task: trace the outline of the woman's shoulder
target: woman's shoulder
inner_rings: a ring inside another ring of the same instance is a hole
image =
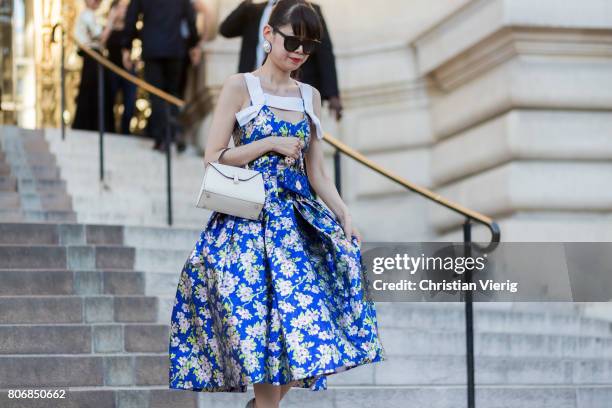
[[[248,94],[248,90],[247,85],[244,78],[244,74],[240,73],[236,73],[238,74],[233,74],[227,77],[224,82],[223,86],[224,90],[233,94],[237,96],[243,96],[245,93]]]
[[[321,94],[317,88],[307,83],[295,80],[305,94],[303,94],[304,98],[309,98],[312,103],[313,107],[320,106],[321,102]]]
[[[317,88],[305,82],[300,82],[302,81],[295,80],[302,89],[306,89],[315,97],[319,97],[320,99],[320,94]]]
[[[227,95],[227,98],[232,101],[231,103],[232,105],[243,106],[247,105],[250,99],[248,88],[244,78],[244,74],[240,73],[236,73],[238,74],[233,74],[227,77],[223,83],[221,93]]]
[[[227,86],[233,88],[239,88],[244,85],[244,74],[242,73],[237,73],[229,75],[225,80],[223,86]]]

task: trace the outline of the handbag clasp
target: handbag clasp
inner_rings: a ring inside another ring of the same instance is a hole
[[[233,178],[234,183],[237,184],[238,184],[239,180],[238,175],[237,173],[234,173]]]

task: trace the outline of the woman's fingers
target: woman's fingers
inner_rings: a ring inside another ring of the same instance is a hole
[[[351,234],[352,230],[352,223],[350,219],[346,219],[344,223],[344,230],[346,238],[350,241],[352,240]]]

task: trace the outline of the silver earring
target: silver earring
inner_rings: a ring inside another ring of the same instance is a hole
[[[272,48],[271,43],[267,40],[265,40],[262,45],[264,50],[266,53],[270,53]]]

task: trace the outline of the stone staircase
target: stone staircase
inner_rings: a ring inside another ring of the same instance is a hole
[[[122,229],[118,227],[71,224],[0,223],[0,301],[0,389],[28,389],[44,387],[68,389],[68,406],[120,407],[125,406],[160,406],[197,407],[197,395],[167,390],[167,351],[168,325],[157,323],[157,298],[144,295],[144,273],[134,269],[134,248],[123,245]],[[4,391],[0,399],[0,407],[22,406],[23,401],[9,401]],[[139,405],[129,405],[127,401],[139,401]],[[64,406],[58,400],[56,406]]]
[[[0,221],[50,221],[65,222],[76,221],[76,215],[72,209],[72,200],[66,191],[66,183],[61,179],[59,170],[54,155],[50,153],[48,144],[43,135],[43,131],[24,130],[14,127],[6,126],[0,128],[0,201]]]
[[[46,129],[44,135],[60,166],[61,177],[66,181],[67,189],[73,199],[73,204],[79,222],[103,224],[115,224],[145,226],[167,226],[166,171],[166,155],[151,149],[152,140],[109,134],[105,136],[105,182],[99,181],[99,158],[98,137],[97,133],[70,130],[66,141],[62,141],[60,132],[53,129]],[[201,229],[210,215],[210,211],[194,207],[204,171],[202,158],[194,154],[184,153],[179,155],[173,150],[173,226]]]
[[[0,128],[1,147],[9,152],[0,153],[0,175],[2,182],[2,210],[7,210],[0,226],[0,407],[92,407],[101,408],[198,407],[243,407],[250,394],[180,392],[167,389],[167,348],[170,311],[182,265],[192,249],[208,216],[198,209],[199,222],[185,216],[183,226],[163,227],[163,212],[143,214],[142,203],[160,193],[144,179],[161,179],[153,168],[163,167],[163,156],[150,150],[145,141],[123,138],[114,140],[114,152],[139,165],[128,168],[108,168],[110,190],[81,187],[77,183],[92,184],[97,175],[88,174],[79,156],[91,157],[82,146],[93,140],[88,134],[71,135],[71,142],[65,147],[48,140],[53,136],[11,128]],[[610,408],[612,399],[612,322],[586,316],[582,305],[567,303],[479,303],[475,304],[476,396],[478,407],[490,408]],[[329,378],[329,391],[294,390],[283,400],[282,407],[364,408],[379,407],[465,407],[465,345],[463,304],[450,303],[377,303],[380,333],[388,358],[385,362],[363,366]],[[52,389],[68,389],[66,400],[8,400],[7,389]],[[110,207],[60,206],[62,196],[88,198],[84,190],[94,194],[88,205],[105,196]],[[119,204],[115,210],[111,204],[122,192],[140,217],[137,222],[129,223]],[[181,174],[198,160],[184,155],[175,163]],[[59,174],[52,154],[44,155],[45,143],[58,153]],[[51,196],[36,210],[29,201]],[[130,193],[129,183],[143,185],[137,193]],[[14,155],[19,152],[29,160],[18,161]],[[69,153],[72,142],[80,147]],[[14,136],[20,135],[21,151]],[[54,182],[45,186],[52,174]]]

